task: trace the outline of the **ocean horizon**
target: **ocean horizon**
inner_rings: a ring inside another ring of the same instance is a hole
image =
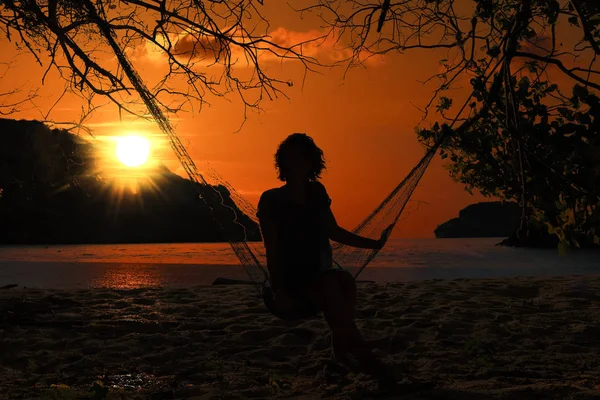
[[[11,284],[35,288],[54,289],[83,289],[99,287],[121,289],[144,287],[185,287],[212,284],[218,277],[248,281],[248,276],[227,243],[164,243],[160,244],[126,244],[35,246],[5,246],[0,248],[0,286]],[[410,282],[437,279],[465,279],[525,276],[563,276],[596,274],[600,269],[600,252],[595,250],[577,250],[562,256],[556,249],[514,248],[496,245],[502,238],[420,239],[389,239],[386,246],[360,275],[359,279],[383,283]]]

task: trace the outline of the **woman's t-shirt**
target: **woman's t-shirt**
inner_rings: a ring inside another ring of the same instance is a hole
[[[324,186],[318,182],[309,182],[308,187],[307,199],[305,204],[295,203],[286,186],[264,192],[259,202],[257,214],[259,218],[268,218],[274,221],[277,230],[281,272],[284,289],[298,289],[306,285],[320,272],[332,268],[332,252],[329,240],[329,215],[331,201]]]

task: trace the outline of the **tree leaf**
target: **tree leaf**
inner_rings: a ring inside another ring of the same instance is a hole
[[[578,27],[580,26],[579,23],[578,17],[574,16],[572,16],[568,18],[569,25],[570,24]]]

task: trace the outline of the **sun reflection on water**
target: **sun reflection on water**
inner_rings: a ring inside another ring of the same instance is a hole
[[[94,288],[107,287],[120,290],[126,289],[147,288],[156,288],[165,286],[167,284],[166,280],[156,268],[137,264],[121,264],[118,267],[107,269],[101,278],[95,279],[91,282],[90,286]]]

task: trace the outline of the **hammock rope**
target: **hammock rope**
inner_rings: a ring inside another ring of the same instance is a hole
[[[161,130],[169,139],[169,143],[189,178],[199,189],[199,197],[205,203],[211,216],[223,237],[230,245],[249,277],[261,293],[261,286],[269,284],[269,275],[265,267],[266,263],[265,250],[262,241],[248,242],[248,223],[258,226],[255,207],[250,203],[215,170],[204,159],[201,173],[167,118],[124,52],[117,43],[107,22],[99,16],[95,7],[90,0],[84,0],[100,31],[114,52],[123,70]],[[410,198],[439,148],[450,131],[444,131],[412,170],[372,212],[354,229],[352,233],[378,240],[386,229],[393,229],[397,223]],[[334,263],[340,268],[347,270],[356,278],[377,254],[380,250],[359,249],[336,243],[333,247]],[[241,233],[235,235],[223,225],[223,217],[232,213],[232,223]],[[473,91],[449,127],[454,125],[474,93]],[[227,191],[232,204],[226,204],[222,191]]]

